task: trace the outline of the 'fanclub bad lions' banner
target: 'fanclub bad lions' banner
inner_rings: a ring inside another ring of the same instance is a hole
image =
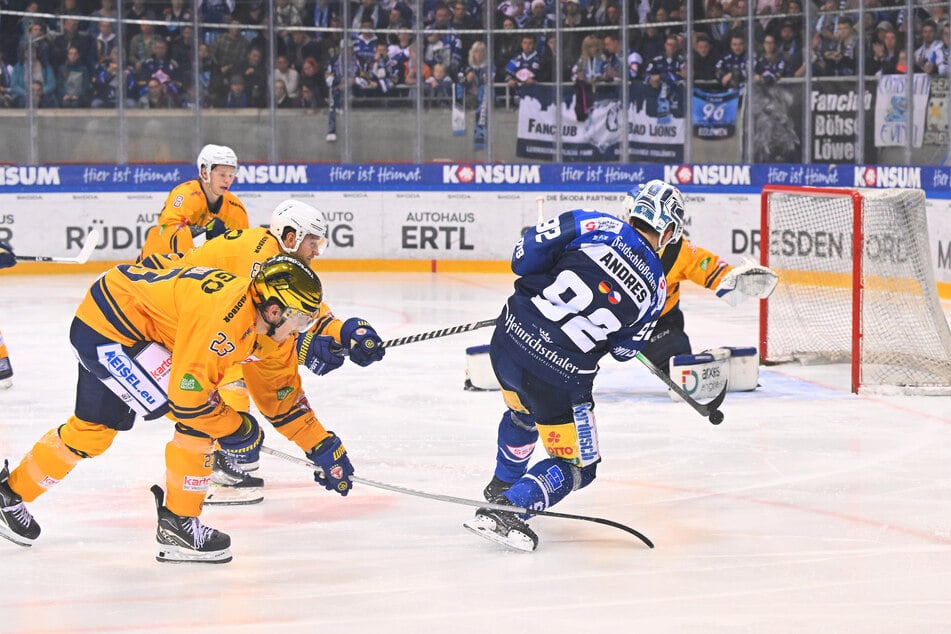
[[[630,85],[628,117],[629,145],[631,158],[652,162],[679,162],[683,160],[684,126],[682,88],[658,91],[637,82]],[[589,106],[587,120],[579,122],[575,113],[575,92],[573,87],[563,87],[561,105],[562,153],[564,162],[610,162],[619,160],[621,136],[621,101],[616,91],[602,91],[595,95]],[[550,86],[528,86],[522,88],[519,105],[517,155],[526,158],[552,160],[555,155],[554,133],[556,129],[555,88]]]

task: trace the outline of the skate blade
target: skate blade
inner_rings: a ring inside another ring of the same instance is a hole
[[[200,552],[175,546],[160,544],[160,550],[156,556],[156,560],[163,563],[198,563],[223,564],[232,561],[232,554],[228,548],[216,551],[204,552]]]
[[[494,521],[488,518],[476,517],[463,523],[463,526],[480,537],[514,550],[521,552],[534,552],[536,545],[532,539],[520,531],[516,530],[511,530],[507,536],[496,532],[496,525]]]
[[[35,541],[35,539],[30,539],[22,536],[12,531],[9,527],[2,523],[0,523],[0,536],[20,546],[27,547],[31,547]]]
[[[248,505],[260,503],[264,500],[262,487],[239,487],[219,486],[213,485],[208,488],[204,502],[205,505]]]

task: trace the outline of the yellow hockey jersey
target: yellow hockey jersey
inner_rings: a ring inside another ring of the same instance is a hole
[[[277,240],[266,228],[254,227],[241,230],[231,230],[185,253],[179,257],[170,255],[159,256],[155,255],[142,260],[142,264],[149,267],[159,269],[181,266],[199,266],[219,268],[241,276],[252,277],[258,272],[262,263],[269,258],[284,253]],[[323,302],[320,309],[320,316],[312,330],[319,335],[332,336],[339,344],[342,321],[335,317],[327,303]]]
[[[173,188],[167,197],[155,227],[150,228],[147,233],[140,260],[151,255],[177,252],[182,253],[194,247],[194,242],[189,226],[205,226],[215,218],[219,218],[228,229],[244,229],[250,227],[247,212],[239,198],[229,191],[225,192],[221,199],[217,210],[210,209],[199,180],[195,179],[180,184]]]
[[[679,305],[680,281],[689,280],[708,289],[715,289],[722,279],[733,267],[711,252],[695,245],[685,238],[678,242],[667,246],[660,255],[666,278],[668,290],[667,300],[660,315],[666,314]]]
[[[249,291],[249,279],[219,269],[203,267],[183,267],[159,270],[133,265],[119,265],[97,279],[87,293],[76,312],[76,317],[107,338],[127,346],[143,341],[156,342],[172,352],[168,394],[171,418],[216,439],[234,432],[241,423],[240,415],[221,400],[217,389],[228,369],[235,364],[243,364],[248,389],[263,415],[284,435],[307,452],[328,435],[310,408],[302,389],[296,362],[295,337],[290,337],[280,344],[255,330],[257,313]]]

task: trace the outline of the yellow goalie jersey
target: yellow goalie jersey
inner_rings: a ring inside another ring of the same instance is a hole
[[[667,246],[661,254],[661,259],[666,276],[668,291],[667,299],[660,315],[665,315],[679,304],[680,282],[688,280],[709,289],[715,289],[726,274],[733,268],[710,251],[696,246],[685,238],[678,242]]]
[[[168,391],[170,417],[213,438],[229,435],[241,424],[240,415],[219,399],[218,388],[227,370],[237,364],[243,364],[248,387],[262,413],[284,435],[307,451],[328,435],[311,410],[302,389],[296,363],[295,338],[291,336],[281,344],[255,330],[257,313],[249,291],[249,279],[218,269],[202,267],[156,270],[134,265],[120,265],[100,277],[89,290],[77,310],[76,317],[107,338],[129,347],[143,341],[155,342],[173,352]]]
[[[277,240],[267,229],[260,227],[229,231],[189,251],[180,257],[174,256],[152,256],[142,260],[142,264],[151,268],[162,269],[184,265],[195,266],[216,267],[241,276],[253,277],[266,259],[284,253]],[[320,315],[312,331],[319,335],[332,336],[339,344],[342,321],[335,318],[329,306],[325,302],[321,304]]]
[[[203,227],[216,218],[220,219],[228,229],[245,229],[249,227],[248,214],[243,204],[230,190],[224,193],[216,210],[210,209],[199,180],[195,179],[180,184],[171,190],[162,209],[156,226],[148,229],[140,260],[151,255],[177,252],[182,253],[194,247],[194,242],[190,227],[195,226]]]

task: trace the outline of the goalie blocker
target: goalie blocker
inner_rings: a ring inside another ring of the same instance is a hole
[[[694,354],[676,355],[670,359],[669,376],[682,387],[691,398],[702,400],[716,396],[726,382],[729,392],[754,390],[758,386],[759,364],[759,355],[756,347],[721,347]],[[465,389],[471,391],[501,390],[491,364],[488,344],[466,348],[467,363]],[[671,397],[677,399],[675,393],[671,391]]]

